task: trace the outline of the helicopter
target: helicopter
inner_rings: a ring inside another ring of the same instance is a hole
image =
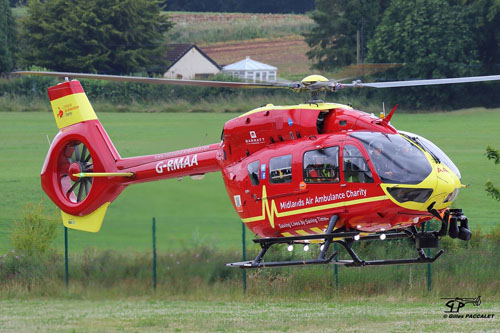
[[[226,264],[232,267],[253,268],[321,264],[328,264],[339,255],[338,249],[328,254],[331,243],[339,243],[352,259],[334,261],[347,267],[355,267],[435,262],[445,250],[440,250],[433,256],[426,255],[423,249],[439,247],[439,239],[447,235],[467,242],[471,237],[468,220],[460,208],[450,208],[462,186],[460,171],[449,157],[436,145],[419,135],[398,130],[390,123],[397,106],[387,115],[376,116],[342,104],[324,102],[318,98],[323,91],[336,92],[343,88],[388,88],[500,80],[500,75],[439,79],[366,83],[359,81],[343,84],[319,75],[311,75],[297,83],[257,83],[187,80],[58,72],[14,72],[23,75],[45,75],[65,78],[64,82],[48,88],[48,95],[59,131],[52,142],[41,172],[41,186],[48,196],[60,208],[64,227],[96,233],[101,227],[107,208],[127,186],[138,183],[189,176],[196,179],[210,172],[221,172],[230,201],[245,226],[259,237],[254,240],[262,249],[253,260]],[[162,84],[240,88],[283,88],[311,93],[310,99],[302,104],[289,106],[264,105],[225,122],[219,143],[145,156],[122,158],[98,119],[80,83],[77,78]],[[362,260],[352,247],[357,241],[409,239],[414,243],[417,254],[415,258]],[[271,247],[280,244],[308,246],[317,243],[320,247],[318,258],[265,262],[264,256]],[[433,217],[441,222],[440,230],[426,231],[425,226]]]

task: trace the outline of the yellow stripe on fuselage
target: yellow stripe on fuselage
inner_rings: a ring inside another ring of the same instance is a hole
[[[260,221],[265,219],[267,215],[272,228],[274,228],[274,223],[275,217],[277,218],[297,215],[319,211],[331,209],[341,207],[367,203],[372,202],[380,201],[389,199],[385,195],[381,196],[373,197],[369,198],[346,201],[323,205],[287,211],[285,212],[278,212],[276,205],[274,200],[271,201],[271,207],[269,207],[267,196],[266,188],[267,187],[263,186],[262,197],[262,215],[248,218],[241,219],[244,223],[248,223]]]

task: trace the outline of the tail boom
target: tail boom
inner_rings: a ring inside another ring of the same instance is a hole
[[[61,210],[64,225],[70,228],[94,232],[99,230],[107,208],[128,185],[156,180],[198,175],[220,170],[219,161],[223,158],[219,144],[215,144],[160,154],[127,158],[122,159],[99,121],[79,82],[70,80],[49,89],[49,95],[56,122],[60,130],[52,142],[41,172],[41,183],[43,189],[49,197]]]
[[[177,178],[187,176],[199,175],[220,170],[218,162],[221,156],[219,143],[182,150],[167,153],[128,158],[117,161],[117,169],[121,172],[133,172],[134,176],[129,180],[128,184],[152,181],[163,179]]]

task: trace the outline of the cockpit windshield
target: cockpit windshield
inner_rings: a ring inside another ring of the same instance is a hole
[[[430,164],[422,150],[399,134],[390,134],[374,132],[357,132],[350,135],[361,141],[368,153],[378,175],[382,182],[386,183],[407,184],[419,184],[431,173],[432,169]]]
[[[400,133],[414,141],[418,144],[422,146],[423,149],[427,151],[434,156],[437,157],[438,161],[442,163],[452,170],[456,174],[459,179],[461,179],[461,175],[459,170],[449,157],[438,147],[433,143],[427,139],[418,135],[408,132],[400,131]]]

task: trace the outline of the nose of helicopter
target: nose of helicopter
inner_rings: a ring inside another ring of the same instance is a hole
[[[439,209],[443,209],[449,207],[455,199],[458,194],[459,190],[462,186],[461,182],[458,176],[447,167],[443,165],[437,165],[435,168],[434,173],[436,180],[436,185],[432,194],[427,201],[426,204],[430,205],[434,203],[434,208]]]
[[[452,170],[441,163],[433,163],[431,172],[425,180],[418,184],[413,185],[399,184],[382,184],[382,187],[390,199],[397,205],[407,209],[421,211],[427,211],[430,205],[437,210],[444,209],[450,206],[455,199],[462,185],[459,177]]]

